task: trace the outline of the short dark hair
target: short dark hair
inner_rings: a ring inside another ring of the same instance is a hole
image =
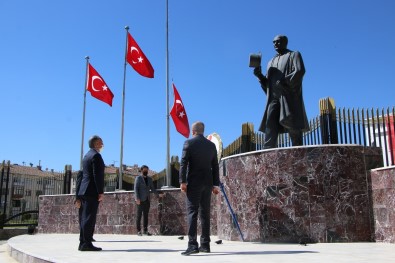
[[[199,121],[198,121],[192,124],[192,131],[194,131],[198,134],[204,134],[204,132],[205,126],[203,122]]]
[[[142,165],[141,168],[142,171],[144,168],[150,169],[149,168],[147,165]]]
[[[99,140],[101,140],[101,138],[97,135],[93,135],[89,140],[88,145],[89,143],[89,147],[93,149],[94,147],[95,142]]]

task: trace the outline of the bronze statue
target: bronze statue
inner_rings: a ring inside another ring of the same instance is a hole
[[[309,130],[309,126],[305,110],[302,94],[302,82],[305,70],[302,58],[300,52],[287,49],[288,40],[286,36],[282,35],[278,35],[273,39],[273,44],[277,54],[268,63],[266,77],[262,74],[260,66],[254,68],[254,74],[258,79],[264,92],[267,94],[267,102],[265,112],[259,130],[265,133],[264,149],[277,147],[277,138],[279,133],[289,133],[293,146],[298,146],[303,145],[303,131]]]

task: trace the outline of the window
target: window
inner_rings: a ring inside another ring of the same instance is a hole
[[[24,192],[24,187],[22,186],[14,186],[13,191],[13,195],[23,196]]]
[[[19,200],[12,200],[12,207],[21,207],[21,201]]]

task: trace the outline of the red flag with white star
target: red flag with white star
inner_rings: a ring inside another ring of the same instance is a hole
[[[88,64],[88,70],[87,85],[87,89],[91,94],[94,97],[112,106],[112,101],[114,96],[112,92],[108,87],[106,83],[102,77],[100,75],[93,67],[89,62]]]
[[[154,78],[154,70],[151,64],[145,55],[131,35],[132,34],[128,33],[128,37],[127,46],[128,46],[126,58],[127,62],[141,75],[148,78]]]
[[[175,125],[177,131],[187,138],[189,137],[190,131],[189,124],[186,112],[180,96],[174,84],[173,83],[174,97],[174,103],[170,113],[171,116]]]

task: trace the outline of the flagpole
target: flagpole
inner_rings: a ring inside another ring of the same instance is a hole
[[[127,49],[128,33],[129,27],[125,25],[126,35],[125,55],[124,66],[124,75],[123,82],[122,101],[122,108],[121,127],[121,137],[120,156],[119,179],[118,188],[120,190],[122,189],[123,171],[123,149],[124,129],[124,114],[125,94],[125,89],[126,75],[126,71],[127,59],[126,61],[127,53]]]
[[[169,114],[169,0],[166,0],[166,186],[171,186],[170,161],[170,135]]]
[[[89,56],[87,56],[85,57],[86,61],[86,73],[84,91],[84,98],[83,109],[82,128],[82,136],[81,143],[80,162],[80,170],[84,169],[83,168],[82,165],[84,146],[83,148],[84,142],[84,138],[85,120],[86,102],[86,94],[88,75]]]

